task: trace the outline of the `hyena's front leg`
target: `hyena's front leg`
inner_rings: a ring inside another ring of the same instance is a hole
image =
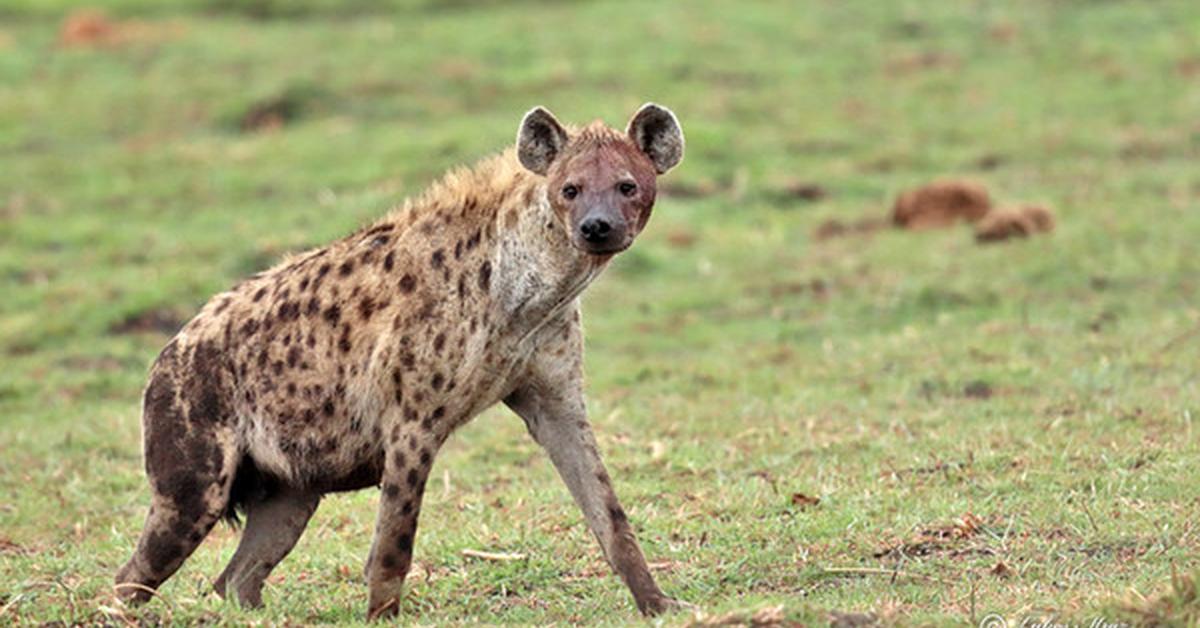
[[[391,617],[398,613],[402,596],[402,586],[410,567],[420,508],[427,478],[434,458],[442,440],[430,430],[422,429],[419,421],[409,421],[395,432],[388,445],[381,483],[381,496],[374,538],[366,567],[369,590],[368,618]]]
[[[618,501],[600,456],[587,418],[582,389],[582,346],[578,324],[562,333],[556,333],[554,346],[543,347],[531,365],[523,384],[504,401],[524,419],[532,436],[545,450],[582,511],[591,530],[598,539],[606,559],[630,589],[639,610],[646,615],[655,615],[675,607],[688,606],[666,596],[655,583],[624,511]]]

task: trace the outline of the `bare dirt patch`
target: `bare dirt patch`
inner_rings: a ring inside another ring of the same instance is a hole
[[[6,537],[0,537],[0,555],[31,555],[37,553],[32,549],[19,544]]]
[[[263,98],[248,105],[238,118],[238,126],[241,131],[246,133],[277,130],[304,118],[311,117],[331,108],[333,100],[332,94],[319,86],[308,84],[300,84],[287,87],[277,94]]]
[[[814,202],[826,198],[829,194],[828,190],[823,186],[815,182],[798,180],[791,180],[779,184],[774,194],[780,201],[793,201]]]
[[[994,393],[992,386],[987,382],[983,380],[974,380],[965,385],[963,391],[964,396],[968,398],[985,400],[991,398]]]
[[[174,334],[183,326],[183,318],[175,311],[164,308],[153,308],[130,315],[110,327],[110,332],[118,334],[134,334],[149,333]]]
[[[90,48],[99,48],[120,46],[130,44],[158,43],[174,38],[182,32],[182,28],[175,22],[152,22],[137,20],[118,20],[97,9],[84,8],[74,11],[63,20],[59,32],[59,44],[65,47]]]
[[[977,182],[958,180],[941,180],[902,193],[896,200],[892,209],[892,220],[894,225],[906,229],[917,230],[949,227],[961,221],[974,222],[984,217],[992,207],[991,198],[986,188]]]
[[[1048,208],[1037,205],[993,209],[976,224],[975,239],[981,243],[996,242],[1018,237],[1023,238],[1039,233],[1045,233],[1053,230],[1056,223],[1053,212]]]
[[[791,495],[790,500],[791,505],[801,509],[805,509],[815,507],[819,505],[821,501],[819,497],[811,496],[804,493],[796,492]]]
[[[987,171],[994,170],[1004,165],[1009,160],[1006,156],[996,153],[985,153],[976,158],[972,165],[976,168]]]
[[[929,50],[901,56],[890,61],[885,65],[885,69],[890,76],[905,76],[932,70],[953,70],[959,68],[962,64],[962,59],[956,55],[936,50]]]
[[[1178,61],[1175,68],[1177,73],[1184,78],[1191,78],[1200,77],[1200,56],[1182,58]]]
[[[711,179],[699,179],[697,180],[673,180],[662,183],[658,188],[659,192],[668,197],[686,199],[703,198],[713,196],[722,192],[723,186],[719,183]]]
[[[686,229],[679,228],[668,232],[666,238],[669,245],[675,248],[685,249],[690,248],[696,243],[698,237],[694,231]]]
[[[884,228],[887,224],[884,219],[876,217],[865,217],[850,221],[844,221],[837,219],[828,219],[819,224],[813,233],[813,238],[818,241],[822,241],[849,236],[862,236],[872,234]]]

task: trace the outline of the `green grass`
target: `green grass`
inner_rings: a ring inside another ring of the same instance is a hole
[[[111,610],[110,577],[132,549],[149,498],[140,463],[138,400],[148,363],[168,337],[152,323],[189,317],[207,297],[291,251],[327,241],[364,224],[450,166],[471,161],[511,142],[522,112],[543,103],[566,121],[622,123],[646,99],[677,111],[690,143],[645,235],[586,296],[590,409],[614,479],[664,589],[716,616],[782,606],[786,617],[819,624],[836,612],[872,613],[890,624],[970,624],[987,614],[1091,619],[1200,569],[1200,254],[1200,5],[1187,0],[1138,1],[541,3],[399,1],[337,13],[334,2],[113,1],[112,13],[137,22],[120,45],[64,48],[56,39],[66,1],[13,0],[0,13],[0,604],[0,622],[99,621],[109,613],[174,622],[358,622],[365,613],[366,587],[359,576],[373,526],[375,491],[328,497],[298,547],[270,579],[263,611],[240,610],[209,595],[209,583],[233,551],[237,535],[220,527],[144,610]],[[455,435],[434,467],[403,618],[424,623],[634,622],[637,613],[544,457],[513,415],[495,409]],[[895,192],[943,175],[982,180],[1002,202],[1041,201],[1057,209],[1060,226],[1051,236],[978,247],[965,229],[915,233],[887,230],[819,241],[812,235],[821,222],[884,215]],[[271,100],[293,105],[281,129],[243,133],[244,113]],[[1181,624],[1198,617],[1192,592],[1151,608]],[[463,558],[463,548],[525,553],[525,560],[499,564]],[[783,191],[797,182],[817,184],[828,194],[808,202]],[[980,381],[993,391],[987,399],[963,392]],[[792,503],[796,493],[820,498],[815,507]]]

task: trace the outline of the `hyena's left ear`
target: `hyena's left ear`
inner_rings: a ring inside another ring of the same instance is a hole
[[[684,138],[676,116],[668,109],[654,103],[647,103],[638,110],[628,124],[627,133],[640,150],[648,156],[654,165],[658,174],[663,174],[675,166],[682,160],[684,149]]]
[[[561,152],[568,142],[568,135],[550,111],[539,106],[526,113],[519,129],[517,140],[517,156],[522,165],[536,174],[545,175],[554,160]]]

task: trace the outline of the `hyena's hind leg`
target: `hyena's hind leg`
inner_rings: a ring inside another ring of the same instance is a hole
[[[235,596],[240,605],[253,608],[262,606],[261,593],[264,581],[274,567],[286,557],[301,536],[320,501],[320,494],[282,487],[272,492],[254,497],[245,504],[247,522],[236,552],[213,586],[221,597]]]
[[[192,553],[226,511],[233,477],[241,456],[226,409],[219,392],[220,380],[204,347],[195,348],[188,361],[180,360],[173,343],[160,355],[144,397],[143,424],[146,471],[152,490],[152,501],[137,547],[132,557],[117,573],[115,580],[118,597],[136,604],[148,600],[155,589],[171,576]],[[185,378],[177,377],[181,366],[189,367]]]

